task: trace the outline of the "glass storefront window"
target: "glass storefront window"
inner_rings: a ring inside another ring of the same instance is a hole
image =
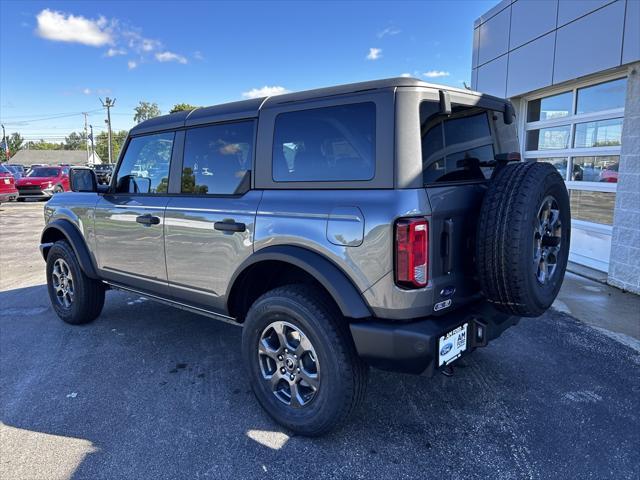
[[[622,117],[617,119],[605,120],[590,122],[576,124],[574,143],[574,148],[584,148],[612,146],[620,146],[622,133]]]
[[[572,101],[573,95],[571,91],[535,100],[528,102],[527,115],[527,122],[541,121],[564,117],[570,115],[572,108]]]
[[[602,192],[579,190],[570,190],[570,195],[571,217],[575,220],[580,220],[607,225],[612,225],[615,200],[615,193],[611,192]]]
[[[572,158],[572,167],[571,180],[576,181],[602,182],[611,183],[617,183],[618,177],[619,156],[582,156]]]
[[[528,151],[535,150],[563,149],[568,148],[569,144],[570,129],[569,125],[553,127],[531,130],[527,131],[526,148]]]
[[[586,87],[577,90],[577,101],[576,114],[581,114],[619,108],[624,108],[625,103],[626,85],[626,78],[615,80]]]
[[[566,179],[568,161],[566,157],[551,157],[547,158],[536,158],[535,161],[549,163],[553,165],[559,172],[563,179]]]

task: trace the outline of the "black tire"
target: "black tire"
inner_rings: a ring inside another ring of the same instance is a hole
[[[105,288],[102,283],[86,276],[82,270],[71,246],[65,241],[57,241],[49,250],[46,264],[47,286],[50,299],[53,308],[57,315],[66,323],[77,325],[89,323],[99,316],[104,306],[105,294]],[[63,262],[57,265],[67,265],[72,279],[71,283],[73,295],[66,298],[73,298],[68,306],[60,299],[61,295],[56,290],[54,270],[59,259]]]
[[[357,355],[346,321],[332,302],[321,291],[305,285],[291,285],[277,288],[261,296],[250,308],[244,325],[242,341],[242,352],[245,368],[249,376],[252,388],[260,404],[275,421],[296,433],[307,436],[316,436],[324,434],[342,423],[358,407],[364,397],[368,375],[368,367]],[[313,346],[319,367],[318,387],[310,401],[296,408],[286,404],[276,395],[268,380],[264,379],[258,347],[264,332],[274,322],[285,322],[297,328],[307,336]]]
[[[570,238],[570,206],[568,193],[564,181],[556,169],[549,163],[523,162],[508,165],[500,170],[490,184],[482,204],[478,225],[476,259],[478,277],[484,295],[498,310],[515,315],[529,317],[539,316],[551,306],[562,284],[568,259]],[[548,211],[549,234],[542,234],[546,210]]]

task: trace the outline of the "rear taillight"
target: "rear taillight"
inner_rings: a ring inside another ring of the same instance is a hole
[[[406,288],[421,288],[427,285],[428,281],[428,222],[423,218],[407,218],[396,221],[395,250],[395,263],[396,283],[400,286]]]

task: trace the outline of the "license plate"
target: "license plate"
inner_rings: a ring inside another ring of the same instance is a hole
[[[461,356],[461,355],[467,348],[467,336],[468,324],[466,323],[440,337],[438,346],[439,350],[439,366],[445,365],[449,364]]]
[[[4,181],[5,184],[10,184],[10,180],[7,178],[5,178]]]

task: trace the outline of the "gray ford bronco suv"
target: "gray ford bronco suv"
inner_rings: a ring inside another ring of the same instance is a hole
[[[550,164],[520,161],[513,106],[503,99],[406,78],[394,78],[236,102],[167,115],[142,122],[130,131],[109,185],[99,185],[94,170],[78,168],[71,171],[72,192],[57,194],[45,206],[46,224],[41,239],[51,302],[60,319],[72,324],[88,323],[100,315],[108,288],[128,291],[184,309],[242,326],[242,358],[257,400],[277,422],[302,435],[320,435],[346,419],[363,399],[369,366],[428,376],[451,369],[456,360],[485,345],[523,317],[537,317],[550,307],[562,283],[568,256],[570,225],[569,198],[562,178]]]

